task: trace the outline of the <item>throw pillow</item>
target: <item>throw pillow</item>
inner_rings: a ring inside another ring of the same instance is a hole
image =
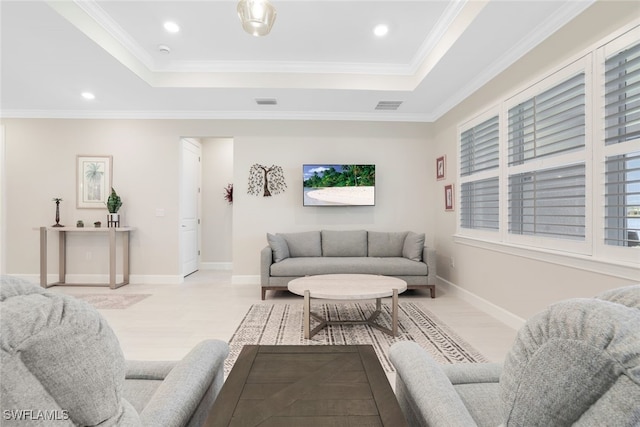
[[[267,239],[273,253],[274,262],[279,262],[290,257],[289,249],[287,243],[283,237],[279,235],[274,235],[267,232]]]
[[[422,261],[422,254],[425,241],[425,234],[420,234],[410,231],[406,236],[403,248],[402,255],[406,258],[418,262]]]
[[[403,257],[403,250],[405,239],[408,233],[406,232],[382,232],[368,231],[368,257]]]
[[[290,257],[322,257],[321,238],[320,231],[311,231],[309,232],[289,233],[277,234],[283,237],[287,244],[289,251]]]

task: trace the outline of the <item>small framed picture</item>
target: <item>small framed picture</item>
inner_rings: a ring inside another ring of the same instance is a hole
[[[454,191],[454,186],[453,184],[449,184],[444,187],[445,205],[445,211],[453,211],[454,209],[454,198],[455,200]]]
[[[436,159],[437,180],[441,180],[445,179],[445,156],[441,156]]]
[[[96,208],[105,209],[107,199],[111,191],[112,183],[112,156],[101,156],[77,155],[77,208]]]

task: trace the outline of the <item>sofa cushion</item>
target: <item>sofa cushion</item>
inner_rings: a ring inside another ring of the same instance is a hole
[[[422,254],[424,246],[425,240],[425,234],[419,234],[411,231],[408,232],[404,242],[402,256],[408,259],[415,261],[422,261]]]
[[[310,232],[286,233],[278,233],[278,235],[282,236],[286,242],[289,250],[290,257],[322,257],[321,236],[320,231],[308,231]]]
[[[289,257],[290,255],[287,243],[284,238],[280,235],[274,235],[267,232],[267,239],[273,253],[273,262],[279,262]]]
[[[367,232],[364,230],[342,231],[322,230],[321,235],[322,255],[325,257],[367,257]]]
[[[368,231],[368,257],[402,257],[405,240],[408,232],[382,232]]]
[[[507,356],[500,381],[503,406],[505,413],[505,425],[572,425],[577,422],[581,425],[636,425],[640,421],[637,404],[640,400],[640,316],[637,309],[611,302],[597,299],[572,299],[555,304],[529,320],[519,332],[513,347]]]
[[[373,258],[369,257],[299,257],[297,258],[290,258],[271,265],[271,276],[278,277],[299,277],[308,275],[331,274],[369,274],[395,276],[425,276],[429,273],[426,263],[412,261],[402,257]]]

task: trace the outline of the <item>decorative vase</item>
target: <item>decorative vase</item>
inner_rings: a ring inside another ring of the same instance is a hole
[[[119,214],[115,213],[109,213],[107,216],[107,225],[109,228],[114,227],[120,227],[120,219]]]
[[[78,228],[83,228],[84,226],[84,222],[82,220],[78,220],[76,226]]]
[[[94,221],[94,226],[95,228],[99,228],[101,227],[101,223],[100,221],[96,221],[95,223]]]

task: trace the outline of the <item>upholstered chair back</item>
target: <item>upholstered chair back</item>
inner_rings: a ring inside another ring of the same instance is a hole
[[[131,426],[140,425],[140,419],[136,411],[122,396],[125,377],[125,361],[117,339],[112,330],[93,307],[82,301],[60,294],[45,291],[36,286],[4,276],[0,287],[1,335],[0,341],[1,361],[1,404],[5,421],[20,416],[41,420],[54,419],[58,422],[66,420],[68,425]],[[16,411],[14,417],[8,411]]]
[[[589,299],[574,299],[557,303],[530,319],[517,335],[516,341],[506,358],[500,380],[505,426],[626,426],[638,425],[640,412],[640,285],[611,291]]]

